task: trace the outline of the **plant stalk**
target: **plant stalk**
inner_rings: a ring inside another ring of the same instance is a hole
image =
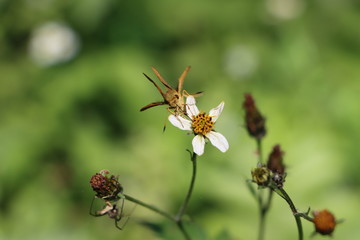
[[[193,166],[192,175],[189,188],[183,203],[182,204],[176,216],[173,216],[164,211],[163,211],[156,207],[152,205],[143,202],[128,195],[124,194],[125,198],[125,199],[140,205],[161,215],[176,223],[176,224],[186,240],[191,240],[191,239],[190,235],[186,232],[183,222],[182,218],[184,215],[186,211],[193,192],[195,182],[197,169],[197,155],[196,153],[192,153],[191,158],[192,164]]]
[[[283,188],[277,188],[273,190],[286,201],[290,207],[291,210],[293,214],[297,225],[298,231],[299,240],[303,240],[303,232],[301,219],[293,202],[290,197],[287,193]]]
[[[123,194],[125,197],[125,199],[132,202],[142,206],[159,214],[167,218],[172,221],[176,222],[176,221],[175,217],[166,212],[161,210],[158,208],[154,206],[143,202],[128,195],[124,194]]]
[[[193,167],[192,175],[190,185],[186,196],[183,203],[180,208],[177,215],[176,216],[177,221],[181,221],[182,218],[187,208],[192,194],[195,182],[197,169],[197,154],[195,153],[193,153],[191,159]]]

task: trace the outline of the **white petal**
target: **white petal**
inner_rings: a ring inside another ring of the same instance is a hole
[[[224,107],[224,102],[221,102],[217,107],[210,110],[209,115],[210,116],[212,117],[212,121],[215,122],[217,120],[221,113]]]
[[[200,113],[199,112],[199,111],[196,105],[196,102],[194,97],[192,96],[188,96],[186,100],[186,106],[187,114],[188,114],[190,118],[192,118]]]
[[[191,131],[191,121],[184,118],[180,116],[170,115],[168,118],[169,121],[176,127],[177,127],[182,130],[186,130]]]
[[[200,156],[201,155],[204,153],[205,142],[205,138],[201,135],[196,135],[193,139],[192,141],[193,149],[196,154]]]
[[[206,137],[209,139],[213,146],[214,146],[220,150],[222,152],[226,152],[228,150],[229,146],[227,139],[221,134],[217,132],[212,131],[208,133],[207,132]]]

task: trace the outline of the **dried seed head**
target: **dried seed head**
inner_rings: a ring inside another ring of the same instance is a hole
[[[322,235],[331,235],[331,234],[334,230],[336,225],[336,221],[334,215],[327,210],[326,209],[324,210],[318,211],[314,211],[313,213],[314,217],[313,221],[314,223],[316,232],[320,233]]]
[[[91,177],[90,182],[90,184],[93,189],[96,193],[96,197],[101,198],[105,200],[115,200],[118,198],[118,194],[122,192],[123,190],[122,186],[114,175],[111,175],[109,179],[106,175],[106,171],[105,174],[97,173]]]
[[[265,136],[266,132],[265,125],[265,119],[256,107],[255,102],[251,94],[245,94],[245,102],[244,100],[243,106],[245,110],[245,117],[246,125],[249,135],[254,137],[258,139],[260,139]]]
[[[285,172],[285,166],[283,163],[283,157],[284,153],[285,152],[281,151],[280,145],[275,145],[277,146],[274,146],[272,151],[269,156],[267,164],[268,169],[272,171],[273,173],[277,173],[283,175]]]
[[[261,166],[261,167],[254,168],[251,172],[253,181],[259,185],[260,186],[265,186],[269,183],[270,179],[270,171],[265,167]]]
[[[272,179],[278,187],[283,187],[283,183],[285,182],[286,173],[285,170],[285,166],[283,163],[283,158],[284,152],[281,150],[280,145],[275,145],[277,146],[274,146],[272,151],[269,156],[267,164],[267,168],[272,172]]]

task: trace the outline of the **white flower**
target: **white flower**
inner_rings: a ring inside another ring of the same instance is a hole
[[[170,115],[168,119],[175,126],[182,130],[192,131],[195,135],[192,141],[193,149],[196,154],[200,156],[204,153],[205,141],[206,138],[209,139],[212,144],[222,152],[226,152],[228,150],[229,146],[228,142],[225,137],[221,134],[213,130],[214,125],[216,121],[221,113],[224,107],[224,102],[221,102],[217,107],[210,110],[209,115],[199,111],[195,103],[195,98],[192,96],[188,96],[186,102],[186,110],[188,117],[189,115],[190,120],[178,115]]]

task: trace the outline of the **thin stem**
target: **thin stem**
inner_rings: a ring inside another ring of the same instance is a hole
[[[260,209],[260,212],[259,227],[258,240],[262,240],[264,239],[265,229],[265,218],[266,212],[262,211],[262,209]]]
[[[260,213],[259,227],[258,240],[260,240],[264,239],[265,229],[265,223],[266,217],[270,207],[272,199],[272,192],[273,192],[270,188],[269,190],[268,197],[264,203],[263,199],[263,195],[261,194],[258,195],[258,202]]]
[[[262,240],[264,239],[265,229],[265,220],[267,209],[264,208],[263,203],[263,193],[262,191],[258,191],[257,197],[258,203],[260,217],[259,215],[259,223],[258,240]],[[262,165],[262,145],[261,138],[257,138],[256,140],[258,159],[258,164],[259,166]]]
[[[193,166],[192,176],[189,188],[186,196],[183,203],[180,208],[176,217],[177,220],[180,221],[185,213],[186,210],[188,206],[193,190],[196,177],[197,165],[196,163],[197,159],[197,154],[195,153],[193,153],[191,159]]]
[[[154,206],[143,202],[128,195],[124,194],[123,194],[125,197],[125,199],[140,205],[161,215],[176,223],[179,229],[183,235],[186,240],[191,240],[191,239],[187,232],[185,230],[182,221],[178,221],[177,218],[161,210]]]
[[[273,190],[269,189],[268,198],[264,202],[263,196],[263,192],[258,192],[257,198],[258,202],[260,217],[259,221],[259,225],[258,240],[262,240],[264,239],[265,231],[265,226],[266,216],[269,210],[271,204],[272,196],[272,191]],[[262,144],[261,138],[257,138],[256,141],[257,147],[258,161],[258,165],[261,166],[263,165],[263,161]]]
[[[273,190],[280,196],[288,203],[296,221],[297,226],[298,230],[299,240],[303,240],[303,232],[301,220],[300,215],[299,215],[295,206],[289,195],[287,193],[283,188],[277,188]]]
[[[183,224],[182,218],[186,211],[192,194],[195,182],[197,169],[197,165],[196,163],[197,159],[197,155],[194,151],[191,156],[191,159],[193,167],[192,175],[189,188],[183,203],[179,209],[178,213],[175,218],[176,220],[176,222],[179,228],[182,232],[184,236],[187,240],[191,240],[191,238],[187,232],[186,231]]]
[[[257,149],[258,157],[258,163],[261,165],[263,162],[262,145],[261,138],[256,138]]]
[[[269,192],[267,201],[265,206],[263,207],[266,208],[268,210],[270,207],[272,200],[273,193],[272,189],[269,189]]]
[[[165,212],[154,206],[143,202],[128,195],[124,194],[126,200],[133,202],[142,206],[159,214],[171,220],[172,221],[176,222],[176,221],[175,217],[171,215],[166,212]]]
[[[296,213],[296,215],[305,219],[311,222],[315,221],[314,220],[314,219],[310,217],[307,213]]]
[[[193,190],[195,182],[196,176],[196,169],[197,171],[196,163],[197,157],[196,153],[192,153],[191,160],[193,164],[193,167],[192,176],[189,188],[186,196],[183,203],[180,208],[177,215],[173,216],[167,213],[152,205],[143,202],[128,195],[124,194],[125,199],[140,205],[161,215],[167,218],[176,223],[179,229],[182,233],[185,239],[187,240],[191,240],[191,238],[189,234],[185,230],[182,218],[185,213],[189,203]]]
[[[183,225],[183,222],[182,221],[178,221],[177,224],[177,225],[184,236],[186,240],[191,240],[191,238],[189,234],[187,233]]]

